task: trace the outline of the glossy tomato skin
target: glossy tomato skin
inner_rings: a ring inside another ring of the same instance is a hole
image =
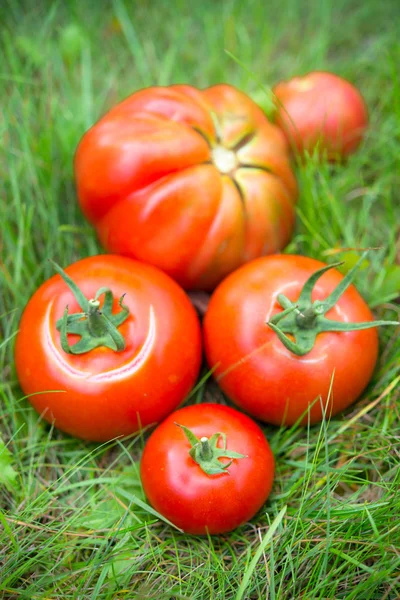
[[[168,87],[153,87],[138,91],[110,110],[83,136],[75,155],[75,173],[79,201],[84,214],[94,225],[101,241],[108,251],[128,256],[161,268],[187,289],[212,289],[227,274],[248,260],[283,248],[290,240],[294,224],[294,205],[297,193],[296,181],[289,163],[288,145],[280,129],[268,121],[259,107],[243,93],[228,85],[219,85],[201,91],[188,85],[175,85]]]
[[[301,289],[309,276],[325,264],[308,257],[291,255],[277,255],[258,259],[242,267],[220,284],[212,296],[204,321],[204,343],[209,368],[217,366],[214,374],[223,391],[242,409],[261,420],[277,425],[295,423],[314,401],[321,396],[328,416],[338,414],[357,399],[371,378],[378,356],[378,337],[376,328],[347,332],[329,332],[318,334],[313,350],[302,356],[297,356],[284,347],[276,335],[266,324],[271,316],[282,310],[276,300],[279,293],[283,293],[292,301],[297,300]],[[374,320],[372,313],[354,286],[350,286],[333,309],[326,313],[326,318],[339,321],[358,322]],[[319,279],[313,293],[313,300],[326,298],[343,277],[337,270],[330,270]],[[310,423],[316,423],[322,419],[321,403],[317,400],[309,410]],[[331,400],[327,406],[327,399],[332,384]],[[303,418],[303,423],[307,423],[308,415]]]
[[[145,426],[163,419],[182,402],[196,381],[201,361],[201,336],[198,318],[184,291],[166,275],[157,269],[120,256],[104,255],[83,259],[69,266],[66,271],[87,297],[92,299],[98,289],[104,286],[109,287],[114,294],[114,312],[119,311],[118,302],[121,295],[125,294],[124,303],[130,308],[130,316],[119,328],[126,341],[126,349],[118,353],[103,346],[81,355],[69,355],[62,350],[56,322],[62,315],[67,304],[71,313],[82,312],[71,292],[58,274],[52,277],[37,290],[28,303],[22,316],[15,351],[16,368],[22,389],[27,394],[32,405],[47,420],[66,433],[88,440],[101,441],[132,433]],[[71,344],[80,337],[68,335]]]
[[[276,122],[284,131],[290,143],[294,144],[300,152],[308,151],[313,152],[318,145],[319,151],[326,153],[328,159],[335,160],[343,158],[354,152],[359,146],[368,123],[368,113],[366,105],[362,96],[355,86],[343,78],[328,72],[312,72],[302,77],[295,77],[289,80],[278,83],[273,89],[276,99],[277,113]]]
[[[253,517],[265,502],[271,491],[274,473],[274,457],[261,429],[252,419],[230,407],[214,404],[201,404],[183,408],[169,416],[151,435],[144,449],[141,464],[141,477],[146,496],[154,508],[178,527],[191,534],[218,534],[232,530]],[[246,458],[234,459],[226,474],[206,475],[189,455],[190,445],[181,428],[176,423],[188,427],[199,438],[203,436],[210,437],[218,431],[226,434],[228,449],[244,454]]]

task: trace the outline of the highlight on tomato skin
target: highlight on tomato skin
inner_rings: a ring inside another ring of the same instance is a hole
[[[359,266],[365,258],[365,253],[345,277],[335,269],[309,257],[294,255],[277,255],[256,259],[234,272],[219,285],[211,297],[203,323],[203,333],[206,358],[216,380],[228,397],[241,409],[261,420],[277,425],[292,425],[298,421],[315,423],[340,413],[359,397],[371,379],[378,358],[378,342],[377,325],[397,326],[396,322],[375,321],[370,309],[351,282]]]
[[[201,90],[185,84],[139,90],[115,106],[84,134],[77,148],[74,164],[78,199],[84,215],[94,225],[102,245],[110,252],[127,256],[159,267],[186,289],[212,290],[224,277],[245,262],[261,255],[280,251],[290,241],[294,228],[297,182],[290,164],[288,144],[281,130],[267,119],[260,108],[244,93],[229,85],[222,84]]]
[[[260,427],[246,415],[228,406],[207,403],[185,407],[175,412],[156,428],[146,443],[142,456],[140,470],[143,487],[150,504],[164,517],[186,533],[197,535],[225,533],[232,530],[253,518],[266,501],[271,491],[274,477],[274,458],[269,445]]]
[[[316,71],[277,83],[273,89],[276,108],[276,123],[286,135],[288,142],[302,154],[305,152],[325,154],[330,161],[341,160],[357,150],[364,136],[368,123],[368,112],[366,104],[360,92],[353,84],[341,77],[329,72]]]
[[[170,278],[158,269],[121,256],[103,255],[82,259],[66,268],[65,275],[78,289],[72,290],[58,273],[39,287],[29,301],[22,315],[15,350],[16,368],[21,387],[33,406],[43,418],[68,434],[87,440],[104,441],[134,433],[142,428],[161,421],[183,401],[195,383],[200,369],[202,349],[200,323],[193,307],[184,291]]]

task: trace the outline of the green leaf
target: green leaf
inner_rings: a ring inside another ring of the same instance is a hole
[[[145,503],[145,497],[140,478],[139,463],[134,463],[124,468],[116,478],[112,485],[104,486],[102,498],[98,501],[96,500],[92,505],[78,521],[78,526],[88,529],[110,529],[117,526],[121,519],[125,517],[124,526],[128,527],[132,527],[135,523],[148,521],[155,518],[143,506]],[[126,516],[126,499],[129,498],[132,502],[132,498],[137,499],[137,503],[133,503],[129,508],[129,514]]]
[[[385,298],[390,297],[394,298],[400,295],[400,265],[393,265],[387,269],[386,273],[380,288],[380,295]]]
[[[88,40],[86,34],[78,24],[70,23],[61,29],[59,36],[59,44],[62,56],[66,62],[70,63],[76,62],[80,58],[83,48],[88,44]]]
[[[41,41],[36,38],[34,39],[30,37],[22,36],[18,36],[15,40],[15,47],[20,55],[31,65],[35,68],[43,67],[48,59],[48,52],[44,50]]]
[[[12,465],[13,461],[13,457],[11,453],[7,448],[2,440],[0,438],[0,486],[3,485],[9,490],[16,489],[17,485],[17,472],[13,469]]]
[[[353,251],[350,251],[342,253],[338,255],[343,262],[344,263],[337,267],[338,271],[345,275],[353,268],[354,268],[357,263],[360,259],[360,253]],[[361,262],[358,268],[358,271],[362,271],[366,269],[370,266],[370,261],[366,258]]]
[[[84,514],[77,522],[78,526],[89,530],[110,529],[114,527],[124,515],[125,511],[123,507],[114,499],[111,497],[109,498],[103,499],[98,503],[93,505],[91,509]]]

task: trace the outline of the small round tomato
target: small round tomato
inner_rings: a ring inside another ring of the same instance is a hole
[[[78,146],[75,158],[75,174],[79,201],[84,214],[95,227],[102,243],[110,252],[126,255],[161,268],[186,289],[211,289],[230,272],[250,259],[282,249],[290,240],[294,225],[295,203],[297,191],[295,178],[289,163],[288,144],[280,129],[268,121],[260,108],[243,93],[229,85],[216,85],[203,91],[187,85],[174,85],[167,87],[152,87],[138,91],[111,109],[84,135]]]
[[[152,506],[161,514],[178,527],[190,534],[216,534],[230,531],[252,518],[265,502],[271,491],[274,473],[274,461],[272,452],[259,426],[247,416],[229,407],[216,404],[201,404],[183,408],[172,414],[152,433],[144,449],[141,464],[141,477],[145,493]]]
[[[321,421],[324,410],[328,416],[338,413],[351,404],[361,393],[371,378],[378,356],[378,337],[375,326],[394,323],[374,321],[372,313],[356,289],[350,283],[364,255],[353,269],[344,277],[337,271],[312,258],[292,255],[276,255],[255,260],[242,267],[221,283],[212,295],[204,321],[204,338],[206,354],[209,366],[215,368],[214,375],[223,391],[240,407],[259,419],[278,425],[294,423],[302,417],[302,423]]]
[[[366,105],[360,93],[351,83],[336,75],[326,72],[312,72],[302,77],[295,77],[291,80],[278,83],[273,89],[277,107],[276,124],[282,128],[290,142],[301,152],[308,151],[313,152],[317,147],[319,152],[326,153],[328,159],[333,160],[345,157],[353,152],[358,148],[368,123],[368,114]]]
[[[196,381],[201,361],[201,334],[198,318],[186,294],[173,280],[159,270],[124,257],[106,255],[87,258],[70,265],[65,272],[56,266],[58,273],[42,285],[29,301],[22,316],[15,350],[16,370],[23,390],[36,410],[48,421],[69,434],[89,440],[102,441],[132,433],[144,426],[161,421],[182,402]]]

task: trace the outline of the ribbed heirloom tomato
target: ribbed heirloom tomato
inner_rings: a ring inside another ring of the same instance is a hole
[[[273,89],[276,99],[277,113],[276,122],[285,132],[290,143],[296,146],[300,152],[307,150],[311,152],[318,148],[321,153],[326,152],[328,158],[332,160],[345,157],[356,150],[359,146],[368,123],[368,115],[367,108],[362,96],[355,86],[346,80],[332,73],[319,71],[278,83]]]
[[[360,262],[344,277],[330,266],[308,257],[291,255],[277,255],[254,260],[233,273],[219,285],[211,298],[204,321],[204,344],[209,367],[215,367],[214,374],[223,391],[240,407],[259,419],[278,425],[294,423],[304,415],[302,422],[314,423],[322,419],[324,406],[327,416],[334,415],[349,406],[361,393],[371,378],[378,356],[378,336],[375,326],[396,322],[374,321],[372,313],[354,286],[349,285]]]
[[[144,449],[141,464],[141,477],[145,493],[153,507],[171,522],[189,534],[216,534],[230,531],[252,518],[265,502],[272,488],[274,472],[274,458],[268,443],[258,425],[247,416],[229,407],[216,404],[201,404],[183,408],[169,416],[151,435]]]
[[[159,270],[124,257],[108,255],[87,258],[70,265],[64,272],[56,266],[59,273],[43,284],[29,301],[22,316],[15,351],[16,369],[22,388],[37,411],[58,428],[72,435],[89,440],[101,441],[132,433],[149,424],[159,422],[181,403],[196,381],[201,361],[201,334],[197,315],[183,290],[170,278]]]
[[[109,251],[129,256],[154,265],[165,271],[187,289],[211,289],[230,272],[250,259],[282,249],[290,240],[294,222],[294,203],[296,196],[296,181],[289,164],[287,143],[280,129],[269,122],[259,107],[243,93],[228,85],[217,85],[202,91],[187,85],[174,85],[169,87],[152,87],[135,93],[109,111],[83,137],[76,152],[75,171],[79,201],[84,214],[94,225],[103,244]]]

